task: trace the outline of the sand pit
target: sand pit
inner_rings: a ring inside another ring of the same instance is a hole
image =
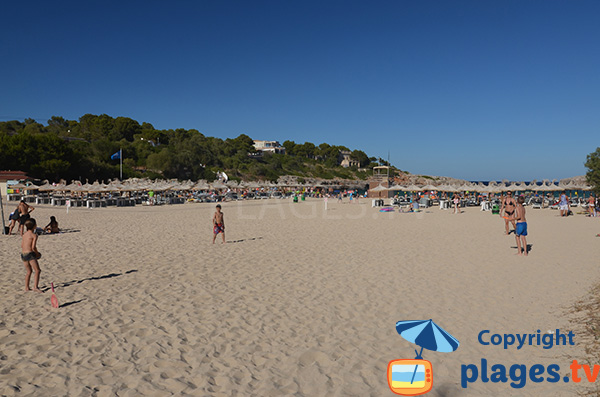
[[[559,218],[556,211],[528,209],[530,257],[516,257],[515,237],[503,235],[504,225],[499,217],[472,207],[459,215],[433,208],[417,214],[380,213],[364,199],[359,205],[330,201],[326,213],[319,199],[293,204],[290,199],[223,203],[228,244],[211,244],[213,203],[157,207],[70,209],[39,206],[32,215],[44,226],[53,214],[67,233],[39,237],[43,286],[55,285],[61,309],[51,309],[49,294],[22,293],[24,272],[20,256],[20,237],[0,236],[0,251],[4,272],[0,285],[0,395],[69,395],[128,396],[151,395],[238,396],[393,396],[386,383],[386,367],[391,359],[414,358],[414,346],[396,333],[396,320],[432,319],[461,341],[454,353],[422,352],[435,368],[432,396],[473,395],[576,395],[576,384],[562,382],[572,358],[585,356],[581,344],[564,347],[525,346],[521,349],[482,345],[476,340],[481,330],[489,329],[493,333],[529,333],[571,329],[566,313],[600,278],[598,263],[600,220],[579,216]],[[475,382],[462,389],[460,382],[461,365],[480,364],[482,357],[492,364],[560,364],[560,383],[528,383],[521,389],[510,388],[509,383]]]

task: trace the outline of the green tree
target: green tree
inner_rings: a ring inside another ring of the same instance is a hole
[[[595,152],[588,155],[584,166],[588,169],[586,176],[587,182],[591,185],[593,190],[595,194],[600,194],[600,147],[598,147]]]
[[[283,142],[282,147],[283,145],[285,149],[287,154],[290,155],[296,155],[295,151],[296,143],[293,141],[287,140]]]
[[[112,135],[118,139],[125,139],[130,142],[133,141],[133,137],[141,132],[141,128],[140,124],[136,121],[132,119],[125,117],[117,117],[114,121]]]
[[[351,158],[359,162],[359,167],[363,167],[369,163],[369,157],[363,151],[359,150],[353,150],[351,154]]]

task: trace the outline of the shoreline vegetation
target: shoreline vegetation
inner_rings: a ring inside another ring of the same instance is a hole
[[[310,142],[299,143],[289,140],[284,141],[285,154],[265,154],[257,157],[253,139],[243,133],[236,138],[223,139],[206,136],[194,129],[180,129],[158,130],[148,123],[125,117],[85,114],[76,121],[54,116],[49,119],[46,126],[30,118],[22,122],[16,120],[0,122],[0,162],[5,170],[23,171],[32,179],[53,181],[68,180],[91,181],[116,179],[119,175],[120,161],[110,157],[122,150],[123,179],[135,178],[215,181],[219,172],[225,172],[232,181],[256,181],[319,184],[325,181],[358,182],[364,183],[371,175],[374,166],[389,166],[397,184],[466,184],[467,180],[440,176],[414,175],[393,166],[382,158],[370,157],[361,150],[351,150],[344,146],[323,143],[316,145]],[[595,186],[599,183],[600,148],[587,157],[587,182]],[[339,164],[341,151],[347,153],[353,166],[343,167]],[[584,182],[584,177],[578,176],[559,181],[564,184],[571,181]]]
[[[122,150],[123,178],[175,179],[182,180],[215,180],[218,172],[226,172],[231,180],[259,180],[276,181],[280,176],[289,175],[302,178],[365,180],[374,166],[390,164],[383,159],[369,156],[361,150],[351,150],[344,146],[323,143],[316,145],[310,142],[299,143],[289,140],[284,141],[285,154],[264,154],[257,157],[253,139],[243,133],[235,138],[222,139],[206,136],[196,129],[181,129],[157,130],[151,124],[124,117],[114,118],[105,114],[100,115],[86,114],[77,121],[55,116],[49,119],[46,126],[33,119],[0,122],[0,161],[4,169],[21,170],[34,178],[52,180],[106,180],[119,177],[120,160],[111,160],[111,156]],[[340,164],[340,152],[345,152],[352,161],[352,166],[343,168]]]
[[[574,328],[574,332],[579,336],[578,340],[583,346],[585,357],[570,357],[577,360],[581,364],[588,364],[592,369],[594,365],[598,365],[598,359],[600,356],[600,281],[588,291],[585,295],[574,303],[567,314]],[[580,389],[579,395],[596,396],[600,394],[600,386],[595,383],[591,383],[583,381],[579,384]]]

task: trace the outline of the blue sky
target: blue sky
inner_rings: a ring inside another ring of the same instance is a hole
[[[442,175],[474,180],[502,179],[521,180],[561,178],[585,174],[585,157],[599,146],[600,106],[600,1],[276,1],[158,1],[10,2],[4,5],[0,33],[2,94],[0,98],[0,121],[30,117],[44,123],[53,115],[75,120],[87,113],[130,117],[161,129],[176,128],[197,129],[206,135],[224,138],[246,133],[254,139],[339,144],[364,151],[371,156],[389,158],[396,167],[417,174]]]

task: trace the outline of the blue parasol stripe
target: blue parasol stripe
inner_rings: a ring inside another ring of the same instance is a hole
[[[413,327],[414,326],[425,323],[428,321],[418,320],[408,320],[406,321],[398,321],[396,324],[397,331],[400,333],[405,330]]]
[[[433,333],[437,344],[437,348],[436,351],[441,352],[451,352],[455,350],[454,348],[444,334],[437,329],[437,327],[433,327]]]
[[[399,333],[402,337],[410,342],[415,343],[416,340],[422,331],[427,325],[429,323],[425,322],[421,322],[420,324],[414,325],[413,326],[406,329],[401,330],[397,329]]]
[[[437,332],[444,337],[446,342],[450,347],[451,350],[447,350],[447,352],[455,351],[458,347],[459,345],[459,341],[450,334],[434,323],[433,325],[435,326]]]
[[[430,320],[415,340],[414,343],[429,350],[437,351],[437,347],[438,347],[436,339],[433,330],[432,322]]]

